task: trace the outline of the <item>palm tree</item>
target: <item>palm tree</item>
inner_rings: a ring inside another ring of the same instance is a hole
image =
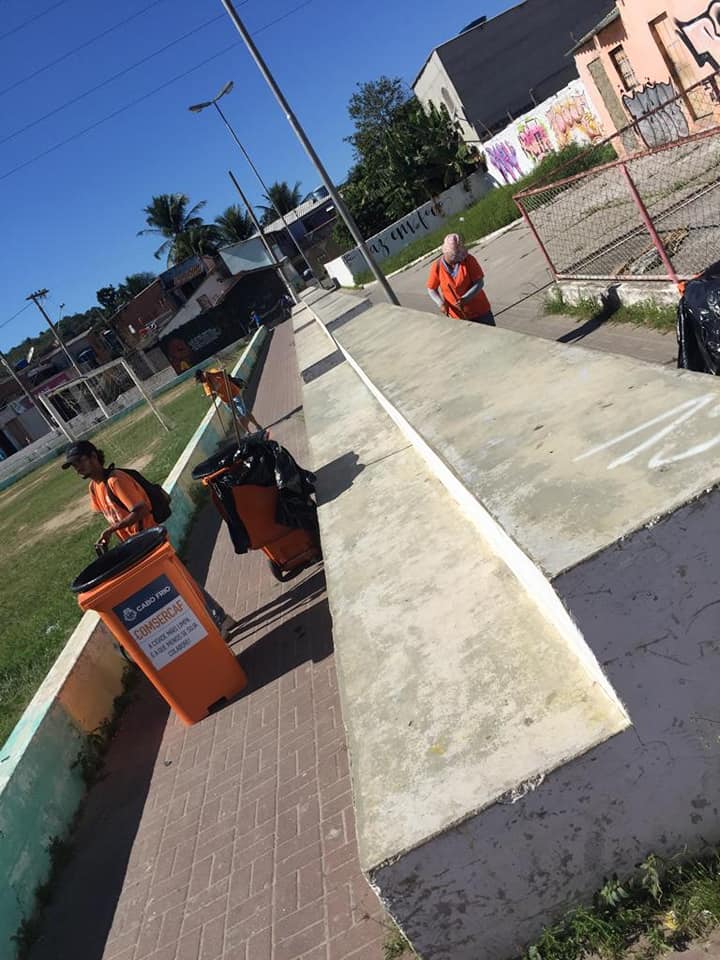
[[[259,208],[262,212],[262,221],[264,226],[277,219],[277,211],[284,215],[295,209],[300,204],[302,197],[301,182],[297,181],[292,188],[286,181],[279,182],[275,181],[268,189],[267,193],[262,197],[269,202],[266,206],[261,204]]]
[[[185,231],[178,235],[174,242],[174,251],[173,262],[178,263],[193,256],[215,256],[222,241],[217,227],[211,224],[200,223],[188,227]]]
[[[190,201],[187,195],[181,193],[154,195],[151,202],[143,211],[146,215],[147,228],[138,232],[138,236],[147,235],[161,236],[165,239],[154,255],[158,259],[167,254],[168,266],[179,261],[176,249],[178,238],[191,228],[201,226],[204,222],[198,214],[207,201],[202,201],[189,208]]]
[[[151,272],[140,272],[126,276],[125,281],[119,285],[119,292],[120,298],[126,302],[128,302],[140,293],[156,279],[156,274]]]
[[[228,244],[237,243],[249,238],[255,231],[254,223],[249,215],[238,205],[231,205],[220,215],[214,220],[222,241]]]

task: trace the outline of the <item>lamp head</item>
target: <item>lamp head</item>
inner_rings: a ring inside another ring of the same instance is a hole
[[[234,86],[234,81],[230,80],[229,82],[224,85],[224,86],[214,99],[216,101],[218,100],[227,94],[230,93]]]
[[[213,105],[213,101],[207,101],[192,105],[188,108],[190,112],[198,113],[208,107]]]

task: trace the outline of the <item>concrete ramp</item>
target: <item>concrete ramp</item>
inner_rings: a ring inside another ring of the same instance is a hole
[[[362,307],[354,297],[334,293],[295,313],[295,325],[311,451],[319,476],[320,516],[352,769],[362,867],[422,957],[461,960],[511,957],[568,907],[591,895],[609,874],[628,872],[650,851],[673,854],[720,840],[716,675],[720,664],[720,550],[715,547],[720,518],[715,447],[720,446],[720,393],[711,379],[396,308]]]

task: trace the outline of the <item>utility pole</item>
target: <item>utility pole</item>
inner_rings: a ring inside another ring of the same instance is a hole
[[[294,303],[298,304],[298,299],[294,289],[291,284],[282,271],[280,262],[276,256],[252,207],[246,197],[232,171],[228,171],[228,174],[251,218],[269,257],[274,265],[279,276],[285,286]]]
[[[283,111],[289,123],[319,174],[339,214],[342,218],[389,302],[395,305],[400,304],[391,286],[372,255],[356,223],[315,150],[246,28],[231,0],[219,0],[222,4]]]
[[[52,432],[56,429],[55,425],[50,419],[35,396],[28,390],[14,370],[4,355],[0,352],[0,361],[19,387],[25,396],[33,405],[38,413]]]
[[[53,335],[57,343],[61,348],[65,354],[70,364],[76,372],[81,382],[86,386],[92,397],[107,420],[111,414],[105,405],[88,380],[87,380],[61,338],[58,331],[52,322],[48,314],[40,301],[48,294],[48,289],[41,289],[29,295],[26,299],[34,303],[45,320]]]

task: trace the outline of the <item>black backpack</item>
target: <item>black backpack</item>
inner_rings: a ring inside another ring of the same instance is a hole
[[[113,493],[107,481],[115,470],[120,470],[129,476],[141,487],[148,497],[151,505],[151,510],[154,521],[158,524],[165,522],[172,514],[170,495],[159,485],[148,480],[138,471],[128,468],[117,468],[113,465],[106,471],[105,482],[109,497],[121,508],[129,511],[129,507],[125,504]]]

